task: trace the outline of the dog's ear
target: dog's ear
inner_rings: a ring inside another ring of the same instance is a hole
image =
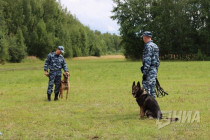
[[[137,85],[141,90],[141,86],[139,81],[138,81]]]
[[[132,87],[132,89],[135,85],[135,82],[134,80]]]

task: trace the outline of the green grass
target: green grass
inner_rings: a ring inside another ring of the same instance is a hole
[[[209,115],[210,87],[210,62],[161,62],[158,75],[161,85],[170,95],[157,100],[160,106],[161,110],[194,111],[200,111],[201,122],[198,124],[199,128],[193,129],[193,124],[183,123],[188,126],[188,130],[173,130],[177,126],[181,129],[181,124],[175,123],[169,125],[161,129],[157,129],[156,120],[143,119],[139,119],[139,108],[135,100],[131,94],[132,81],[141,81],[141,75],[140,70],[141,62],[133,62],[120,59],[105,59],[101,60],[67,60],[71,75],[70,79],[71,87],[70,95],[68,100],[63,100],[47,102],[46,92],[47,88],[48,80],[44,75],[43,68],[44,62],[37,60],[26,60],[20,64],[12,64],[0,65],[0,132],[2,132],[0,139],[26,139],[58,139],[90,139],[94,138],[103,139],[123,139],[127,140],[152,139],[164,140],[173,139],[209,139],[209,126],[210,119]]]

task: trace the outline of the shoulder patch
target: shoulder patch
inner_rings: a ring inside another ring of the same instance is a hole
[[[154,50],[155,52],[159,52],[159,48],[154,48]]]

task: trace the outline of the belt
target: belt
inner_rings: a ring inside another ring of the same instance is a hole
[[[50,72],[61,71],[61,69],[57,69],[59,70],[50,70]]]
[[[152,68],[156,67],[155,68],[157,67],[154,65],[150,65],[151,69]]]

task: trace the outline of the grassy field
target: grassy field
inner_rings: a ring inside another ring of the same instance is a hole
[[[162,111],[200,111],[200,123],[196,122],[192,123],[173,123],[160,129],[156,126],[156,120],[143,119],[139,119],[139,108],[135,100],[131,94],[132,81],[141,81],[142,77],[140,70],[141,62],[132,62],[121,59],[67,60],[71,75],[70,79],[71,87],[70,95],[68,100],[63,99],[56,102],[54,101],[48,102],[46,96],[48,80],[44,75],[43,69],[44,61],[29,59],[20,64],[12,64],[0,65],[0,133],[1,131],[0,139],[22,140],[35,139],[53,139],[57,140],[70,139],[82,140],[91,139],[139,140],[144,139],[156,139],[160,140],[177,139],[193,139],[198,140],[209,139],[210,116],[210,110],[209,106],[210,98],[210,62],[161,62],[158,75],[161,85],[170,95],[157,100]]]

